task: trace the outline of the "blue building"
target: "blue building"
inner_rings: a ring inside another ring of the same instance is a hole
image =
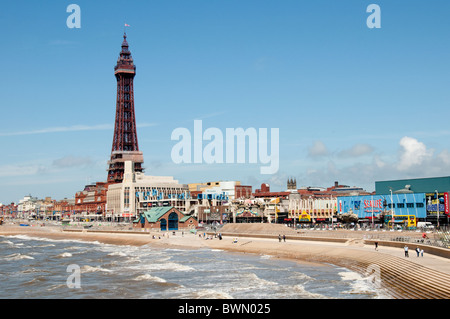
[[[381,181],[375,182],[376,193],[377,195],[386,194],[390,194],[391,190],[394,195],[397,193],[424,193],[426,198],[426,203],[425,203],[427,215],[425,220],[437,225],[449,224],[450,218],[450,205],[449,201],[450,185],[450,176],[442,176],[444,177],[421,178],[397,180]]]
[[[450,176],[446,176],[442,177],[426,178],[406,179],[400,180],[378,181],[375,182],[375,186],[376,194],[390,194],[390,191],[397,192],[400,190],[405,189],[409,190],[415,193],[433,193],[437,192],[441,193],[450,191]]]
[[[424,219],[427,217],[426,202],[426,193],[403,193],[401,194],[375,195],[353,196],[341,196],[337,198],[338,210],[338,214],[349,213],[353,213],[357,215],[359,219],[371,219],[372,217],[377,218],[385,209],[390,216],[390,210],[394,210],[394,215],[413,215],[420,219]]]

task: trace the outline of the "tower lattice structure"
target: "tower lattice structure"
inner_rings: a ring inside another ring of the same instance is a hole
[[[123,180],[125,161],[132,161],[134,164],[134,172],[143,172],[143,153],[139,151],[134,104],[134,87],[133,83],[136,72],[136,67],[133,62],[127,39],[126,33],[124,33],[122,47],[117,63],[114,69],[117,82],[117,90],[116,109],[115,124],[112,147],[111,155],[108,172],[108,183],[118,183]]]

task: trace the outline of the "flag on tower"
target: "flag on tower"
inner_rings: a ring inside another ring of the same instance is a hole
[[[131,26],[125,23],[125,27],[129,27]]]

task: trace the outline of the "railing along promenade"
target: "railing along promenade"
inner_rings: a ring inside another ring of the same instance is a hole
[[[348,243],[359,241],[366,244],[374,244],[376,241],[380,246],[403,247],[406,245],[413,247],[419,246],[425,249],[429,253],[443,257],[450,258],[450,232],[437,230],[424,232],[420,230],[374,230],[370,229],[362,230],[330,229],[294,229],[287,226],[284,230],[270,231],[260,231],[251,233],[245,232],[245,233],[238,230],[230,232],[224,232],[224,235],[233,236],[243,236],[265,238],[278,238],[279,235],[285,235],[288,240],[303,240]],[[222,232],[218,229],[212,232]]]
[[[377,231],[367,230],[307,230],[298,230],[296,236],[304,237],[329,238],[356,239],[354,238],[373,241],[383,241],[398,242],[404,244],[418,244],[446,248],[450,248],[450,233],[447,231],[443,231],[423,232],[415,230],[407,231],[401,231],[379,230]]]

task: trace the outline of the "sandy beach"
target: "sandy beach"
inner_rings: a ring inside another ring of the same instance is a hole
[[[171,233],[151,232],[143,232],[75,229],[65,230],[61,227],[25,227],[10,225],[2,225],[0,229],[0,236],[24,235],[58,240],[69,239],[98,242],[117,245],[131,245],[135,246],[150,245],[155,247],[193,249],[204,248],[219,249],[231,252],[248,254],[269,255],[275,258],[282,258],[319,265],[331,264],[343,267],[378,280],[381,288],[386,290],[392,298],[443,299],[450,298],[450,261],[446,258],[425,254],[425,257],[417,258],[411,248],[410,258],[405,258],[402,248],[380,246],[376,251],[373,246],[365,244],[361,241],[331,242],[322,241],[294,240],[279,241],[275,238],[259,238],[248,236],[230,236],[224,235],[222,241],[214,237],[207,239],[195,234],[178,231],[175,235]],[[373,273],[373,269],[378,269],[377,273]],[[238,242],[233,242],[236,237]]]

